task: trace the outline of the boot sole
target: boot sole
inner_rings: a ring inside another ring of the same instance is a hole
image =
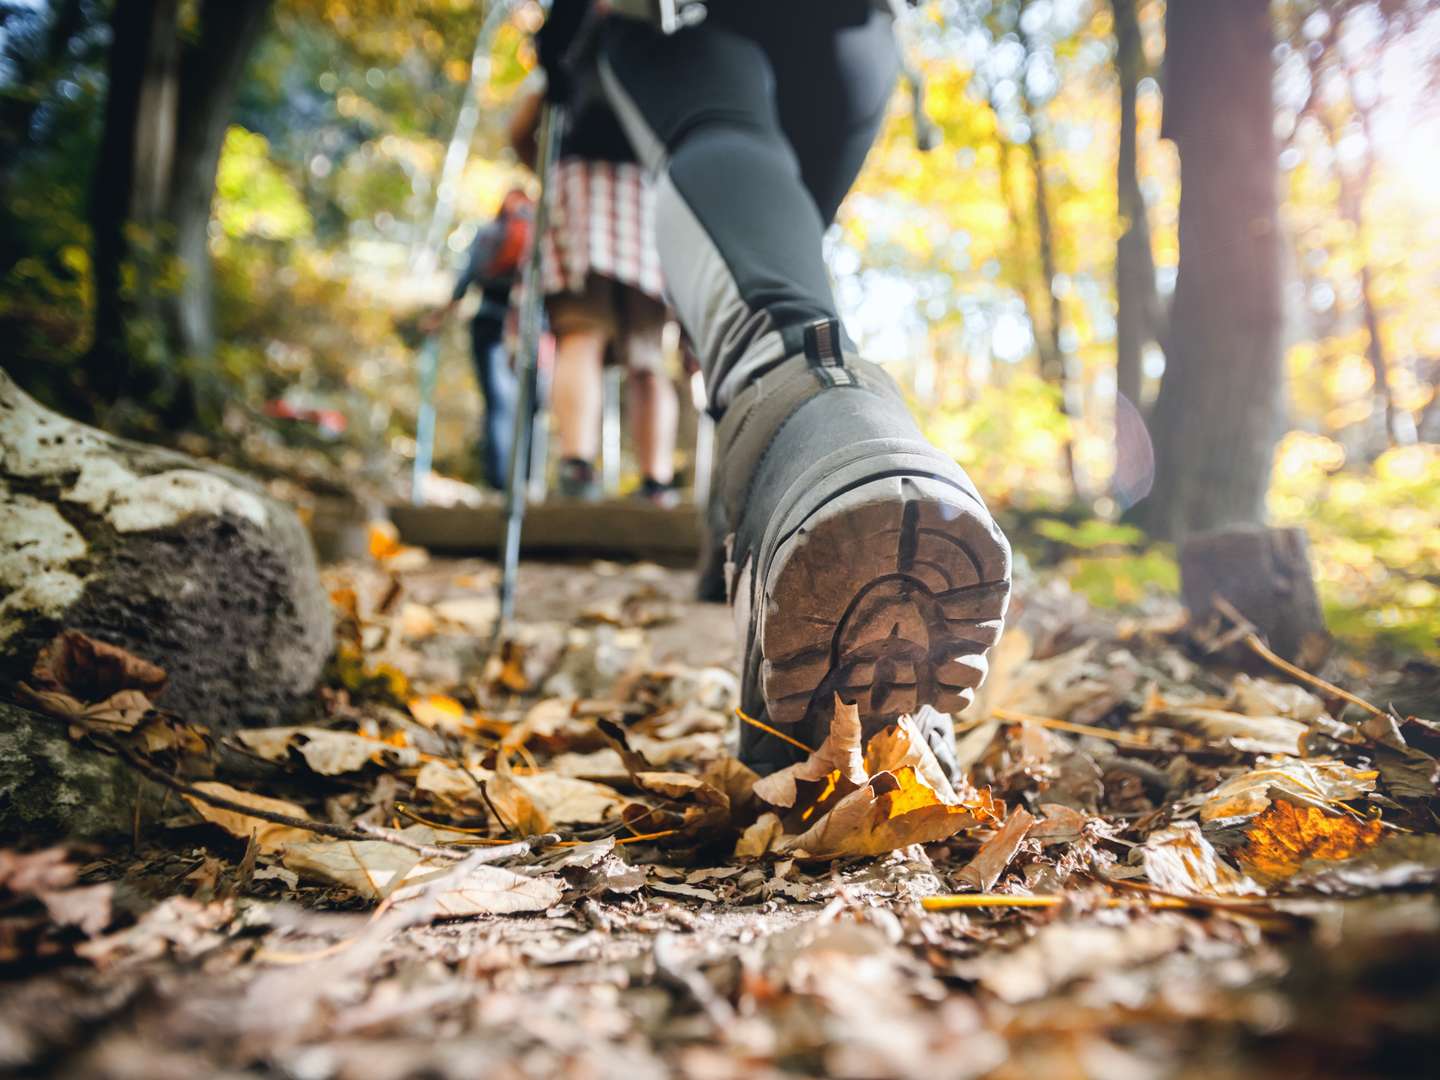
[[[927,704],[947,714],[965,709],[987,671],[986,651],[999,639],[1009,595],[1009,546],[983,506],[957,487],[932,477],[899,475],[869,481],[825,503],[778,547],[767,572],[759,628],[762,686],[770,722],[820,733],[827,731],[835,694],[859,707],[867,731]]]

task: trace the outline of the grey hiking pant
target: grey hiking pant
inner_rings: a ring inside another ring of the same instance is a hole
[[[599,60],[601,83],[640,160],[656,183],[658,246],[668,293],[699,354],[713,409],[720,412],[747,382],[784,357],[802,352],[805,326],[837,315],[822,253],[822,239],[878,131],[900,66],[890,17],[867,0],[713,0],[706,22],[668,37],[642,23],[610,18],[602,29]]]

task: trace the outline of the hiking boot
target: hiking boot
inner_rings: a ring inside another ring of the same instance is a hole
[[[966,707],[987,671],[986,651],[999,639],[1009,595],[1010,548],[969,479],[952,458],[926,443],[893,381],[876,366],[837,355],[838,327],[831,321],[807,328],[807,354],[787,359],[746,387],[726,411],[719,428],[725,513],[731,528],[731,596],[744,650],[741,709],[813,748],[827,735],[836,697],[859,706],[866,738],[906,713],[919,716],[927,738],[948,774],[957,772],[950,715]],[[801,750],[747,723],[741,728],[740,759],[760,773],[771,772],[804,756]]]
[[[635,493],[636,497],[663,509],[675,509],[680,503],[680,493],[676,485],[672,482],[662,482],[647,476],[643,478],[642,483]]]
[[[558,464],[556,489],[561,498],[590,502],[598,501],[601,497],[601,488],[593,463],[577,458],[563,458]]]

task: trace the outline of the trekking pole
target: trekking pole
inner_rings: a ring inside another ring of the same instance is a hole
[[[553,172],[565,119],[564,107],[548,101],[542,108],[537,138],[536,172],[540,181],[540,192],[535,207],[531,244],[522,273],[521,302],[519,311],[518,390],[506,492],[504,532],[502,537],[499,612],[492,641],[492,651],[513,616],[522,527],[528,498],[530,459],[534,433],[536,399],[539,376],[539,353],[543,322],[544,284],[542,278],[542,244],[548,227],[550,201],[553,196]]]
[[[439,334],[433,332],[427,335],[420,351],[419,374],[419,407],[417,412],[416,447],[412,473],[411,503],[416,506],[425,505],[424,482],[432,467],[436,420],[434,398],[438,372]]]

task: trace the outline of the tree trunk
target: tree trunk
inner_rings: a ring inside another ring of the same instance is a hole
[[[215,345],[209,229],[217,169],[233,102],[247,59],[265,23],[272,0],[209,0],[202,10],[198,41],[184,53],[180,81],[181,91],[173,175],[171,179],[169,216],[173,231],[173,252],[183,265],[180,290],[167,300],[167,322],[173,344],[185,357],[208,359]]]
[[[135,332],[155,294],[154,231],[169,183],[173,152],[178,75],[177,28],[178,0],[117,0],[111,18],[112,33],[102,138],[93,179],[91,209],[95,297],[94,342],[84,368],[90,390],[106,402],[147,390],[139,378],[142,369],[135,362]],[[132,267],[136,279],[128,286],[121,280],[126,266]]]
[[[1082,413],[1078,373],[1074,359],[1063,347],[1063,304],[1055,289],[1058,269],[1055,251],[1055,238],[1046,173],[1046,158],[1040,132],[1042,116],[1024,87],[1022,78],[1020,98],[1028,125],[1028,135],[1025,141],[1032,177],[1038,253],[1047,308],[1047,320],[1044,328],[1036,327],[1042,377],[1060,391],[1062,412],[1073,423],[1078,423]],[[1075,452],[1073,430],[1065,436],[1063,455],[1073,500],[1080,500],[1086,486]],[[1028,37],[1017,23],[1017,32],[1028,56],[1033,51]]]
[[[1117,206],[1122,231],[1117,243],[1116,263],[1117,329],[1117,391],[1138,408],[1142,406],[1142,380],[1141,349],[1158,336],[1159,310],[1147,209],[1138,178],[1138,151],[1137,87],[1146,72],[1135,0],[1112,0],[1115,22],[1117,75],[1120,89],[1120,121],[1117,172]]]
[[[1281,314],[1276,149],[1273,131],[1272,34],[1268,5],[1251,0],[1213,0],[1209,3],[1170,4],[1167,10],[1167,88],[1163,134],[1176,143],[1181,160],[1180,259],[1167,346],[1168,364],[1150,424],[1156,452],[1156,484],[1139,516],[1153,534],[1174,538],[1225,525],[1261,523],[1282,410]]]
[[[206,0],[198,14],[198,39],[182,52],[178,30],[179,0],[117,0],[112,16],[108,93],[91,209],[96,300],[94,346],[84,366],[90,390],[100,399],[145,398],[173,424],[193,418],[194,385],[174,361],[180,355],[203,359],[214,349],[208,231],[216,171],[230,108],[246,60],[264,22],[271,0]],[[166,292],[159,281],[172,257],[183,263],[179,289]]]
[[[1360,303],[1367,336],[1366,356],[1373,373],[1374,411],[1383,427],[1385,447],[1407,444],[1415,440],[1408,414],[1402,414],[1395,405],[1383,340],[1380,315],[1376,301],[1365,213],[1365,200],[1370,188],[1374,171],[1374,136],[1370,106],[1363,105],[1356,89],[1356,73],[1342,57],[1352,107],[1364,134],[1365,148],[1361,167],[1352,174],[1337,162],[1341,214],[1352,226],[1354,243],[1358,253]],[[1333,124],[1327,123],[1326,127],[1332,147],[1338,149],[1340,133]]]

